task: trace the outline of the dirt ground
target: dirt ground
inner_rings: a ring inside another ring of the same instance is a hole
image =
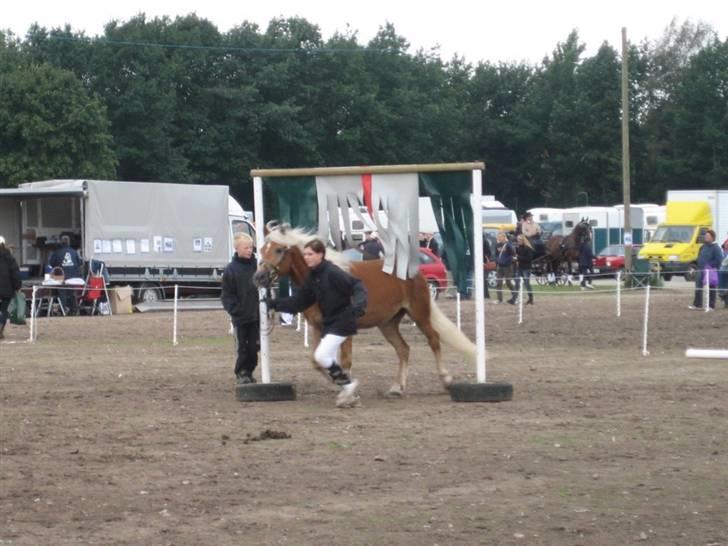
[[[295,402],[242,403],[235,400],[232,340],[223,311],[181,313],[179,346],[171,346],[172,314],[40,319],[38,342],[27,345],[28,328],[8,327],[8,342],[0,344],[0,545],[375,545],[605,545],[647,543],[662,545],[728,545],[728,361],[685,359],[686,347],[728,348],[728,310],[706,313],[687,310],[690,293],[666,290],[653,294],[647,358],[641,355],[643,294],[624,295],[623,317],[615,317],[615,297],[589,293],[539,297],[519,327],[515,307],[487,305],[488,381],[504,380],[514,384],[514,401],[497,404],[453,403],[438,382],[431,355],[417,329],[406,323],[402,329],[413,350],[408,396],[398,401],[383,397],[395,375],[395,355],[377,331],[363,332],[355,341],[355,372],[362,384],[362,407],[344,410],[334,408],[335,389],[308,365],[302,332],[278,327],[272,332],[273,378],[296,383],[298,398]],[[474,370],[446,350],[447,364],[458,380],[474,380]],[[463,330],[473,336],[472,302],[463,303]],[[454,318],[455,301],[441,298],[440,307]]]

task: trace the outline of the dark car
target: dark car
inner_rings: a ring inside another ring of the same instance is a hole
[[[593,267],[594,273],[603,276],[616,276],[617,272],[624,272],[624,268],[625,254],[624,245],[620,244],[606,246],[593,260]],[[633,261],[637,256],[641,245],[632,245],[632,251]]]

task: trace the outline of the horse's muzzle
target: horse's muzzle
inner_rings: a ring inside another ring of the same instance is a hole
[[[260,269],[256,271],[253,277],[253,282],[257,288],[270,288],[274,281],[272,272],[267,269]]]

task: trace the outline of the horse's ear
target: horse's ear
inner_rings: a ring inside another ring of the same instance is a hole
[[[277,220],[270,220],[265,224],[264,231],[264,235],[267,235],[266,236],[272,231],[276,229],[277,229],[278,224]]]

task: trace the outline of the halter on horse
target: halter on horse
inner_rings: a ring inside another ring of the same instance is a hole
[[[446,390],[452,381],[452,377],[442,363],[441,350],[441,341],[474,360],[476,347],[439,309],[431,299],[427,282],[421,274],[407,280],[403,280],[383,272],[381,260],[351,262],[335,251],[327,250],[326,258],[362,281],[368,292],[367,313],[357,321],[358,328],[377,327],[395,350],[399,359],[399,370],[396,383],[390,388],[388,395],[402,396],[406,388],[408,367],[409,347],[399,332],[399,325],[404,315],[409,315],[425,336],[435,356],[438,374]],[[266,226],[267,231],[266,242],[260,250],[260,264],[254,278],[256,286],[269,288],[279,277],[289,276],[295,285],[301,286],[309,272],[302,255],[303,244],[316,237],[300,229],[292,229],[285,225],[273,226],[270,221]],[[305,318],[312,325],[312,348],[317,346],[321,336],[322,319],[319,305],[315,304],[304,311]],[[347,370],[351,368],[351,337],[341,347],[341,365]]]

